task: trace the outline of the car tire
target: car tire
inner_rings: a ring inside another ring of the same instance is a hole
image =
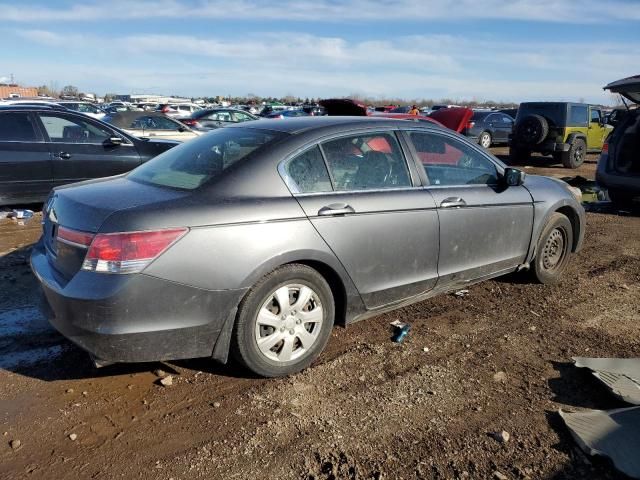
[[[511,160],[516,161],[528,161],[531,156],[531,151],[526,149],[518,148],[514,147],[510,147],[509,154]]]
[[[561,156],[562,163],[565,168],[569,168],[574,169],[580,167],[584,162],[586,155],[587,151],[586,146],[586,142],[582,139],[578,138],[573,141],[568,152],[563,152]]]
[[[486,149],[490,148],[490,147],[492,143],[492,137],[490,133],[485,131],[480,134],[478,141],[479,145]]]
[[[317,271],[305,265],[297,264],[290,264],[281,267],[268,274],[255,284],[246,295],[240,304],[232,337],[231,352],[238,362],[256,374],[265,377],[274,377],[285,376],[302,370],[310,365],[320,354],[328,341],[333,325],[335,313],[334,300],[329,284]],[[305,301],[304,305],[298,305],[298,301]]]
[[[542,284],[553,285],[559,283],[562,275],[567,266],[570,255],[573,242],[573,231],[571,223],[566,216],[558,212],[554,212],[549,219],[542,232],[538,241],[536,253],[531,271],[535,280]]]

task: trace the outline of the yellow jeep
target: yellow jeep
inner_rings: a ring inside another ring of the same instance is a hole
[[[606,123],[603,113],[599,107],[581,103],[559,102],[528,102],[520,104],[514,128],[510,140],[510,156],[515,160],[522,160],[528,158],[533,151],[545,155],[553,155],[554,159],[568,168],[577,168],[583,163],[587,152],[600,152],[604,142],[611,129]]]

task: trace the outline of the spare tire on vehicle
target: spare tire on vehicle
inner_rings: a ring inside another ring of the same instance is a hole
[[[516,124],[515,137],[519,143],[527,145],[536,145],[542,143],[549,133],[549,125],[547,120],[543,116],[532,114],[525,117]]]

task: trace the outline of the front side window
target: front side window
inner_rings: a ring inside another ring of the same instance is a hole
[[[241,122],[253,120],[254,119],[250,116],[244,113],[240,112],[233,112],[233,117],[236,122]]]
[[[601,120],[600,115],[600,111],[598,110],[591,110],[591,122],[601,123],[600,122]]]
[[[76,110],[83,113],[99,113],[99,110],[95,106],[88,104],[84,104],[80,103],[82,104],[76,104]]]
[[[220,129],[173,148],[163,153],[135,169],[128,175],[129,179],[151,184],[187,190],[192,190],[220,176],[227,169],[239,161],[258,151],[277,140],[282,135],[275,132],[251,129],[231,128]]]
[[[453,186],[482,184],[489,185],[497,183],[498,173],[495,165],[483,155],[470,146],[457,139],[435,133],[416,131],[408,133],[427,176],[430,184],[436,186]]]
[[[295,183],[298,193],[308,193],[327,192],[332,191],[332,187],[329,175],[321,153],[319,147],[315,146],[290,160],[285,167],[285,171],[288,177]]]
[[[337,191],[383,189],[407,187],[412,186],[406,162],[395,134],[388,132],[361,134],[337,139],[325,142],[322,146],[330,173],[333,179],[334,188]]]
[[[176,130],[183,125],[177,123],[166,117],[156,116],[142,116],[135,119],[132,123],[130,127],[134,129],[157,130]]]
[[[7,112],[5,113],[0,113],[0,141],[21,141],[25,142],[38,141],[36,130],[33,124],[31,116],[27,113],[17,112]]]
[[[101,144],[106,140],[112,136],[111,132],[103,128],[88,121],[48,114],[41,114],[40,118],[51,142],[62,143],[74,143]]]

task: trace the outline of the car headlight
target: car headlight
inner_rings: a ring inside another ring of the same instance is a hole
[[[568,185],[567,187],[568,189],[572,194],[575,198],[577,202],[581,203],[583,195],[581,190],[579,188]]]

